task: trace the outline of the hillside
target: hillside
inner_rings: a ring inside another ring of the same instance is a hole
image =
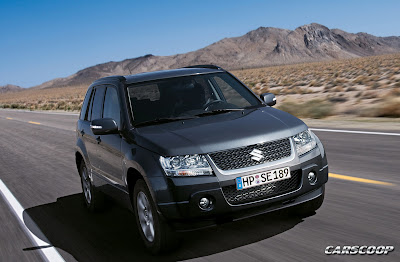
[[[226,38],[201,49],[192,52],[170,56],[157,56],[149,55],[117,62],[108,62],[83,69],[68,77],[51,80],[33,88],[36,89],[68,86],[85,85],[101,77],[112,75],[126,75],[149,71],[177,68],[195,64],[216,64],[228,69],[256,68],[268,66],[292,64],[369,56],[400,52],[400,37],[396,36],[388,37],[378,37],[365,33],[352,34],[338,29],[331,29],[319,24],[314,23],[307,25],[301,26],[293,30],[282,29],[269,27],[261,27],[240,37]]]
[[[14,85],[7,84],[9,85],[1,86],[0,87],[0,94],[5,93],[22,91],[24,89],[18,86]]]

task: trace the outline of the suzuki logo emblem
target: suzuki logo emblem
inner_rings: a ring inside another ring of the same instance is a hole
[[[251,159],[257,161],[259,161],[264,158],[263,153],[263,152],[257,149],[253,149],[250,153],[250,155],[252,155]]]

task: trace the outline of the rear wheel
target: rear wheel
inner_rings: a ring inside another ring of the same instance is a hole
[[[142,180],[138,180],[135,185],[132,196],[132,201],[138,228],[145,245],[148,250],[155,254],[171,250],[177,246],[177,240],[175,234],[171,228],[157,212],[157,210],[146,183]]]
[[[86,207],[92,212],[101,211],[104,207],[104,197],[103,193],[99,192],[93,185],[90,178],[89,173],[85,164],[82,160],[80,167],[80,172],[81,182],[83,193],[83,199]]]
[[[292,211],[297,215],[302,216],[309,216],[314,214],[316,210],[317,210],[322,206],[324,199],[325,191],[323,194],[316,198],[304,203],[298,205],[294,207],[293,207]]]

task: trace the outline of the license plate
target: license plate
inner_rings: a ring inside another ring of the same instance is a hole
[[[236,182],[237,190],[240,190],[256,186],[270,183],[287,179],[289,179],[291,176],[289,167],[283,167],[285,168],[281,168],[267,171],[250,175],[236,178]]]

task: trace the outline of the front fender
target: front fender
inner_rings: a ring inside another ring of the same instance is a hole
[[[128,170],[131,168],[138,172],[142,176],[146,183],[152,196],[155,203],[168,202],[173,201],[173,197],[168,188],[168,181],[160,164],[158,155],[148,150],[141,147],[135,145],[131,145],[127,143],[123,143],[122,148],[124,154],[123,165],[123,180],[127,189],[128,189]]]

